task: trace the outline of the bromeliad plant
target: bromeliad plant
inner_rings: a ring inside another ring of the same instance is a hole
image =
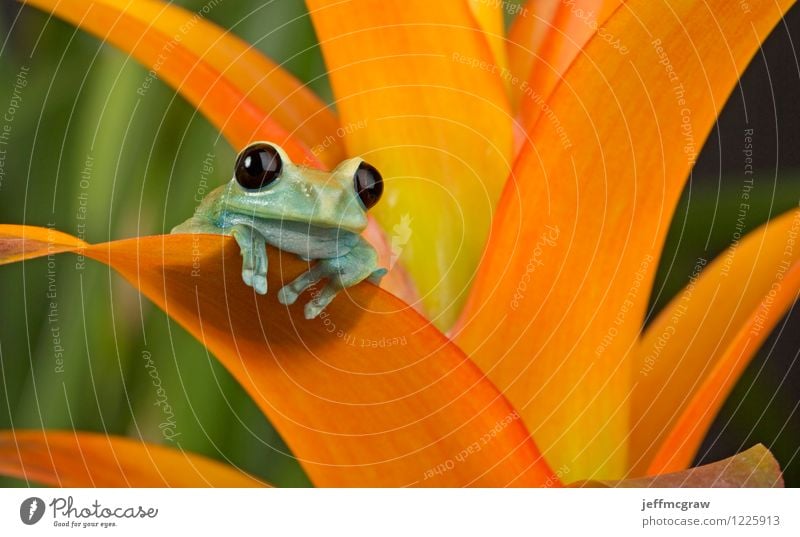
[[[794,239],[800,225],[800,212],[780,216],[740,241],[733,255],[720,256],[643,331],[648,295],[671,217],[697,152],[750,58],[793,2],[789,0],[751,0],[747,11],[720,0],[663,2],[648,0],[529,1],[505,36],[501,2],[307,0],[335,94],[337,115],[289,74],[243,42],[196,15],[156,0],[27,0],[124,49],[184,95],[238,149],[255,139],[277,142],[295,161],[326,169],[349,156],[362,156],[383,171],[387,192],[374,214],[380,229],[410,228],[400,261],[409,278],[391,277],[383,289],[363,283],[331,303],[324,318],[307,322],[301,308],[279,305],[274,292],[261,297],[241,283],[239,250],[229,237],[176,235],[142,237],[92,245],[53,230],[20,226],[0,226],[0,257],[6,263],[57,252],[78,252],[111,266],[208,347],[244,387],[286,440],[313,482],[320,486],[537,486],[638,477],[632,484],[769,485],[781,483],[778,467],[765,448],[754,448],[725,463],[677,474],[688,467],[715,414],[751,356],[797,295],[800,273]],[[46,483],[66,485],[244,485],[261,483],[219,463],[128,439],[69,432],[9,431],[0,436],[0,472]],[[269,249],[269,289],[275,290],[308,267],[292,256]],[[376,343],[354,349],[351,340]]]

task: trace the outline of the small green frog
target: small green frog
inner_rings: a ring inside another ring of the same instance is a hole
[[[377,266],[378,256],[373,247],[360,236],[367,224],[366,210],[378,203],[383,191],[383,181],[380,172],[360,158],[346,160],[329,173],[293,164],[283,149],[273,143],[257,142],[248,146],[238,155],[231,181],[209,193],[197,208],[193,217],[173,229],[171,233],[206,233],[230,235],[237,241],[243,259],[242,276],[244,283],[262,295],[267,293],[267,259],[265,243],[295,254],[305,261],[317,260],[310,269],[282,288],[277,295],[280,304],[293,304],[302,292],[322,279],[328,282],[306,305],[304,311],[306,319],[316,318],[341,290],[365,280],[378,284],[386,270]]]

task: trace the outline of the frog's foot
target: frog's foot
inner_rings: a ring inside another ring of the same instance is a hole
[[[342,278],[340,274],[338,278],[334,278],[320,291],[313,294],[312,300],[306,304],[304,312],[306,319],[312,319],[316,317],[328,306],[338,293],[343,289],[364,281],[368,281],[375,285],[379,285],[381,279],[388,271],[385,269],[381,268],[371,271],[373,272],[364,271],[353,277],[349,278]]]
[[[257,293],[263,295],[267,293],[267,269],[268,263],[267,259],[265,239],[262,235],[251,227],[240,224],[235,226],[231,230],[231,234],[235,239],[240,248],[242,259],[242,278],[245,284],[252,287]]]
[[[376,269],[377,255],[370,245],[365,242],[354,247],[348,254],[337,258],[322,259],[307,271],[285,286],[278,293],[279,302],[286,305],[295,303],[301,293],[321,280],[325,279],[326,283],[323,288],[313,293],[313,298],[305,305],[304,314],[306,319],[312,319],[318,316],[331,302],[341,290],[367,280],[377,284],[382,276],[386,273],[386,269]]]

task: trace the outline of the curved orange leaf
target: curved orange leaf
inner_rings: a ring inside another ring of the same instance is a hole
[[[627,54],[629,50],[625,44],[605,28],[605,23],[623,0],[575,0],[569,2],[561,1],[552,19],[552,23],[527,72],[527,84],[522,88],[520,102],[520,115],[523,129],[527,130],[534,125],[540,114],[545,110],[543,105],[562,78],[567,69],[590,38],[599,30],[603,39],[608,39],[609,45],[621,54]]]
[[[694,269],[701,272],[659,315],[647,331],[637,347],[631,418],[631,458],[632,474],[659,473],[683,469],[690,464],[716,414],[748,363],[800,293],[800,250],[796,243],[800,230],[800,210],[795,210],[771,221],[736,243],[705,269],[699,260]]]
[[[177,90],[217,128],[237,150],[255,139],[266,139],[281,144],[296,162],[319,166],[321,160],[331,166],[341,161],[342,151],[332,145],[329,151],[311,151],[336,129],[336,120],[319,100],[288,73],[240,40],[197,15],[169,4],[147,0],[132,2],[117,0],[23,0],[28,4],[49,12],[110,43],[128,53],[151,70],[137,90],[143,96],[157,76]]]
[[[391,230],[410,217],[410,231],[400,259],[411,275],[423,299],[424,306],[439,327],[448,327],[457,315],[483,249],[495,204],[510,169],[512,138],[509,104],[497,63],[466,2],[350,0],[308,0],[309,9],[328,68],[349,154],[359,154],[379,168],[386,179],[386,197],[373,211],[384,230]]]
[[[559,483],[539,454],[529,434],[508,402],[463,353],[423,318],[394,297],[369,284],[358,285],[336,299],[318,320],[305,321],[301,304],[288,308],[276,302],[276,290],[308,267],[293,256],[269,249],[269,294],[261,297],[242,283],[239,249],[231,238],[214,235],[165,235],[90,245],[84,254],[110,265],[196,337],[223,363],[277,428],[317,486],[489,486],[506,485],[529,486]],[[47,235],[45,228],[22,228],[26,236],[37,241],[36,234]],[[0,233],[20,232],[19,226],[0,226]]]
[[[0,431],[0,474],[49,486],[76,487],[264,487],[264,483],[235,468],[201,456],[166,447],[125,438],[94,433],[70,431],[54,431],[17,430],[13,431]]]
[[[510,72],[515,82],[510,85],[511,104],[514,110],[518,110],[524,84],[529,78],[531,70],[545,40],[550,33],[553,20],[563,0],[528,0],[517,14],[509,30],[506,46]]]
[[[605,27],[632,51],[622,56],[598,35],[589,41],[549,100],[550,114],[543,115],[530,132],[531,143],[525,145],[499,205],[493,233],[461,323],[459,342],[520,411],[540,448],[554,467],[568,465],[577,477],[618,478],[626,473],[632,349],[642,326],[649,291],[670,220],[696,154],[735,82],[766,36],[793,1],[758,0],[747,14],[721,0],[673,3],[630,0],[610,18]]]

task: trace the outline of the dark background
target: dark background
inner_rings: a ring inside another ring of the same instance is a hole
[[[764,44],[761,52],[754,58],[728,102],[699,158],[676,215],[660,270],[659,280],[666,281],[666,296],[655,301],[658,309],[687,281],[695,261],[700,255],[710,259],[730,244],[736,220],[739,192],[743,175],[743,131],[748,127],[754,129],[755,198],[746,225],[747,230],[757,227],[768,219],[797,205],[800,200],[800,75],[797,40],[800,35],[800,6],[795,5],[785,19]],[[745,372],[714,423],[696,459],[697,464],[718,460],[759,442],[768,445],[783,467],[787,486],[800,486],[800,412],[800,365],[797,360],[800,349],[800,309],[796,305],[767,341]],[[677,259],[670,274],[666,270],[666,263],[675,254]],[[686,217],[686,231],[681,235],[679,224]]]

